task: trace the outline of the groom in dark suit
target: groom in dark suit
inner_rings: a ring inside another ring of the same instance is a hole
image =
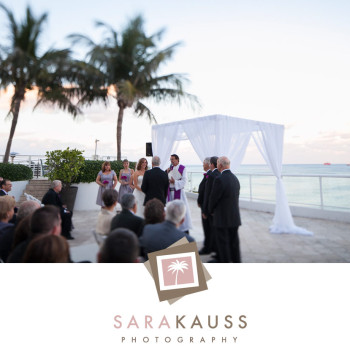
[[[230,160],[226,157],[220,157],[217,163],[218,169],[222,174],[215,179],[209,200],[209,213],[213,215],[213,225],[215,229],[216,240],[218,251],[218,262],[225,263],[231,262],[236,263],[241,262],[239,242],[238,229],[241,223],[239,208],[239,200],[240,184],[238,179],[230,170]]]
[[[150,200],[154,198],[159,199],[165,206],[166,198],[168,191],[169,182],[167,173],[159,168],[160,164],[160,159],[157,155],[152,158],[152,169],[145,172],[142,183],[141,188],[142,192],[144,192],[145,196],[144,205]]]
[[[201,208],[201,215],[202,223],[204,234],[204,242],[203,247],[199,252],[200,255],[205,254],[210,254],[211,252],[211,233],[209,221],[207,217],[205,219],[203,216],[204,199],[206,183],[208,178],[211,173],[210,166],[210,157],[208,157],[204,159],[203,164],[203,170],[205,171],[203,174],[203,178],[200,184],[199,183],[197,202],[199,208]]]
[[[208,236],[208,242],[207,246],[209,253],[213,252],[218,253],[217,251],[215,233],[215,229],[213,225],[213,218],[209,211],[209,201],[210,195],[212,191],[214,181],[215,181],[216,177],[220,176],[220,172],[217,168],[217,163],[218,157],[213,155],[210,159],[209,169],[210,170],[205,186],[203,202],[202,208],[202,215],[203,219],[207,220],[208,225],[210,233]]]

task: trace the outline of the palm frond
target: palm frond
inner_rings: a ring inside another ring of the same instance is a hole
[[[93,40],[87,36],[82,34],[74,33],[67,36],[67,37],[71,42],[73,45],[80,44],[80,43],[89,47],[90,45],[91,47],[95,46],[95,44]]]
[[[48,105],[52,106],[57,105],[61,109],[68,112],[69,114],[73,115],[73,118],[82,113],[81,109],[77,105],[73,103],[71,99],[66,96],[64,88],[52,90],[41,91],[38,96],[38,100],[33,109],[34,110],[40,105]]]
[[[13,14],[10,10],[1,3],[0,2],[0,7],[6,14],[8,18],[10,26],[10,30],[9,32],[10,36],[10,40],[13,41],[17,36],[18,31],[18,27]]]
[[[140,101],[137,101],[135,105],[134,111],[137,115],[138,117],[142,117],[145,115],[148,119],[150,123],[155,122],[153,123],[157,124],[157,122],[156,118],[149,108]]]

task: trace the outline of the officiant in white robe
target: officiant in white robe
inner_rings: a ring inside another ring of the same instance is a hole
[[[169,189],[167,198],[167,202],[171,201],[175,199],[180,199],[185,203],[186,207],[186,214],[184,222],[179,228],[182,231],[189,231],[192,227],[192,223],[191,218],[190,211],[186,195],[184,190],[187,182],[187,171],[185,166],[179,164],[179,158],[176,154],[172,154],[170,158],[171,164],[170,168],[167,169],[169,180]]]

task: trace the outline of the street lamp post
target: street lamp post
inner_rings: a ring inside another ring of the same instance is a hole
[[[18,153],[16,152],[12,152],[11,151],[10,156],[12,160],[12,165],[14,163],[14,159]]]
[[[94,158],[96,161],[97,157],[97,142],[101,141],[97,139],[95,139],[95,153]]]

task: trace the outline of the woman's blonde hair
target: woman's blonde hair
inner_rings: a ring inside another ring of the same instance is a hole
[[[8,195],[0,197],[0,220],[6,219],[7,217],[7,213],[13,209],[14,209],[16,203],[15,199],[11,196]]]

